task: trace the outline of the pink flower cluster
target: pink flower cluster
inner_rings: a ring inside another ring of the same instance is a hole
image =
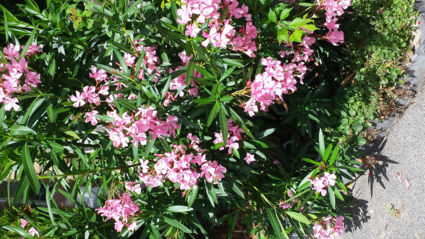
[[[334,174],[330,174],[327,172],[325,172],[323,177],[317,177],[313,180],[310,180],[312,184],[313,189],[318,193],[319,193],[323,196],[326,196],[327,192],[326,187],[327,189],[328,185],[334,186],[336,182],[336,175]]]
[[[252,23],[252,18],[248,11],[248,7],[243,3],[239,8],[239,2],[235,0],[182,0],[183,5],[177,11],[178,18],[177,21],[186,27],[185,35],[195,38],[202,31],[202,36],[204,39],[202,46],[206,47],[211,43],[215,48],[219,47],[225,49],[230,45],[233,51],[240,51],[251,57],[255,57],[256,47],[255,39],[257,38],[257,29]],[[240,19],[245,18],[247,25],[240,27],[238,31],[232,23],[232,19]],[[208,29],[201,30],[199,26],[205,23],[208,23]]]
[[[132,141],[136,146],[141,145],[146,145],[148,136],[147,133],[151,134],[151,141],[157,137],[162,138],[167,136],[171,136],[175,137],[175,131],[179,128],[177,116],[168,115],[165,121],[158,119],[156,110],[150,106],[137,108],[138,109],[130,114],[126,112],[121,116],[115,110],[107,112],[107,116],[111,117],[114,121],[109,123],[106,127],[109,138],[113,143],[113,146],[117,148],[120,146],[126,148]]]
[[[182,97],[186,93],[181,89],[187,86],[187,78],[186,74],[181,74],[181,75],[171,80],[169,89],[173,91],[177,91],[181,90],[179,94],[175,94],[172,92],[167,92],[165,95],[165,99],[163,103],[164,106],[166,107],[173,101],[178,97]],[[188,65],[193,56],[193,54],[189,56],[187,56],[185,52],[182,52],[178,54],[184,65],[177,67],[177,68],[173,70],[171,68],[170,73],[177,70],[181,69],[183,67]],[[194,97],[198,96],[198,83],[191,79],[190,84],[191,88],[187,90],[188,94],[193,97]],[[202,76],[197,70],[194,70],[192,77],[199,78],[203,77]]]
[[[219,148],[220,150],[224,150],[226,147],[228,150],[228,154],[232,154],[233,150],[237,150],[239,149],[239,145],[238,140],[239,142],[242,138],[241,133],[245,132],[244,131],[236,125],[234,125],[232,120],[228,118],[227,122],[228,126],[228,135],[226,144]],[[219,134],[218,132],[214,132],[215,138],[213,142],[215,144],[221,143],[224,143],[223,138],[222,132],[220,130]],[[248,158],[247,162],[252,160],[252,156],[251,158],[248,154],[247,156]]]
[[[146,145],[149,133],[152,140],[158,137],[162,138],[170,135],[175,137],[175,132],[179,127],[177,117],[168,115],[166,120],[160,120],[157,116],[157,112],[153,107],[149,106],[141,107],[130,113],[126,112],[121,115],[118,114],[113,103],[116,99],[124,96],[120,93],[114,95],[110,94],[110,86],[114,85],[117,91],[126,86],[120,82],[116,76],[112,76],[113,80],[109,81],[110,77],[107,74],[105,70],[92,66],[89,76],[96,81],[96,86],[84,86],[82,93],[77,91],[70,98],[74,107],[80,107],[86,104],[90,104],[92,110],[85,113],[85,122],[94,126],[99,123],[99,113],[96,109],[102,102],[109,103],[108,105],[112,110],[107,112],[107,116],[111,117],[112,121],[107,123],[106,130],[110,139],[113,143],[113,147],[126,147],[133,142],[136,146],[141,145]],[[126,55],[125,60],[126,64],[133,64],[134,59]],[[135,99],[138,97],[132,93],[127,97],[130,99]],[[146,63],[154,65],[155,62]],[[149,51],[150,48],[145,48]]]
[[[111,218],[115,220],[114,227],[117,232],[121,232],[125,226],[130,231],[135,231],[137,224],[135,221],[131,221],[131,218],[135,216],[137,212],[140,213],[137,203],[133,202],[128,193],[123,193],[119,199],[110,199],[105,202],[105,206],[101,208],[96,209],[97,213],[104,217],[106,217],[105,221],[111,220]]]
[[[324,218],[313,226],[313,234],[314,238],[319,239],[334,239],[341,235],[344,231],[344,218],[343,216],[333,217],[329,214],[328,217]]]
[[[224,176],[226,169],[215,161],[207,161],[206,159],[205,150],[199,147],[200,139],[196,136],[189,134],[188,137],[191,142],[188,149],[185,145],[172,145],[173,151],[162,154],[156,154],[155,163],[151,169],[148,160],[141,160],[141,166],[139,169],[139,175],[140,179],[146,186],[155,187],[161,186],[166,178],[167,179],[174,183],[178,183],[181,190],[189,190],[196,186],[199,179],[203,177],[205,178],[207,182],[217,184]],[[197,154],[185,152],[189,149],[194,150]]]
[[[33,227],[31,227],[28,231],[29,234],[34,237],[36,234],[39,237],[40,236],[38,231]],[[23,229],[25,229],[25,228],[29,223],[28,221],[22,218],[20,220],[22,230]]]
[[[144,38],[137,40],[134,41],[135,49],[140,55],[143,51],[145,53],[144,56],[143,61],[141,65],[146,67],[146,71],[145,73],[143,67],[141,67],[139,73],[138,78],[144,81],[146,73],[149,77],[150,76],[155,73],[155,75],[153,79],[154,82],[157,82],[160,75],[159,68],[160,63],[159,62],[159,58],[160,57],[156,56],[156,51],[154,46],[146,46],[143,44]],[[135,69],[136,65],[135,67],[136,58],[130,54],[129,53],[125,53],[124,58],[127,65],[127,66],[132,67]]]
[[[336,22],[338,21],[337,17],[342,15],[347,8],[351,5],[351,0],[317,0],[320,8],[326,9],[326,20],[325,24],[328,29],[328,32],[326,36],[328,38],[329,42],[336,46],[339,44],[344,42],[344,34],[342,31],[338,31],[339,26]]]
[[[3,50],[4,55],[8,61],[5,63],[0,63],[0,103],[5,104],[5,110],[9,111],[12,109],[16,111],[19,110],[19,102],[16,94],[24,91],[29,92],[32,88],[36,88],[40,82],[40,74],[37,73],[28,69],[28,61],[24,58],[20,58],[20,51],[19,46],[12,44],[7,45]],[[29,47],[25,55],[27,57],[34,55],[41,51],[41,45],[37,45],[34,41]]]
[[[299,44],[296,49],[293,45],[287,46],[293,50],[291,51],[281,51],[280,54],[282,58],[293,55],[292,58],[288,64],[283,64],[278,60],[274,60],[270,57],[261,59],[261,64],[266,67],[262,74],[256,74],[254,82],[248,82],[248,87],[251,91],[250,98],[246,103],[244,109],[250,116],[254,116],[259,110],[263,111],[267,111],[270,106],[278,99],[283,100],[283,95],[296,90],[297,77],[301,83],[307,71],[306,63],[312,60],[313,51],[311,47],[316,41],[314,37],[305,36],[301,44]]]

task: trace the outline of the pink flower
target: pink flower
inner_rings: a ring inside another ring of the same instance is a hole
[[[254,157],[255,156],[249,153],[247,153],[245,159],[244,160],[248,163],[246,164],[250,164],[252,162],[256,161]]]
[[[33,236],[37,235],[39,238],[39,232],[33,227],[31,227],[28,231],[31,236]]]
[[[334,186],[336,182],[336,175],[334,174],[330,174],[327,172],[325,172],[324,175],[324,177],[323,177],[326,183],[325,183],[327,187],[328,184],[332,186]]]
[[[198,35],[197,34],[202,30],[194,23],[191,24],[186,26],[186,29],[185,34],[190,37],[194,38]]]
[[[328,37],[329,42],[336,46],[339,44],[344,42],[344,32],[340,31],[329,31],[326,36]]]
[[[73,94],[70,98],[70,100],[74,102],[72,106],[77,108],[83,106],[85,104],[85,100],[84,99],[80,93],[81,92],[77,91],[75,93],[75,97]]]
[[[139,184],[135,184],[135,182],[125,182],[125,186],[126,190],[133,192],[135,192],[137,194],[141,194],[141,185]]]
[[[124,226],[124,223],[123,222],[118,220],[118,222],[117,220],[114,224],[114,228],[117,232],[121,232]]]
[[[130,231],[135,231],[136,227],[137,227],[137,223],[136,222],[132,222],[132,223],[127,225],[127,229]]]
[[[104,81],[106,82],[108,78],[108,77],[105,70],[101,69],[97,70],[97,68],[98,67],[94,66],[91,68],[91,72],[93,73],[89,73],[90,78],[95,79],[97,82]]]
[[[130,67],[133,67],[136,59],[137,58],[128,53],[124,53],[124,56],[123,57],[126,65]]]
[[[18,102],[19,103],[18,99],[16,98],[10,98],[5,100],[4,101],[5,107],[5,111],[9,111],[13,108],[16,112],[17,111],[20,109]]]
[[[281,163],[277,160],[275,160],[274,159],[273,164],[278,165]]]
[[[86,123],[90,122],[93,126],[97,124],[100,121],[95,117],[98,115],[98,111],[94,110],[90,112],[87,112],[86,115],[87,116],[85,120]]]
[[[18,59],[20,55],[19,52],[19,46],[15,45],[11,43],[6,47],[3,50],[3,52],[5,56],[8,60],[11,60]]]
[[[343,224],[344,218],[343,216],[333,217],[330,214],[329,216],[316,223],[313,227],[313,237],[317,239],[332,239],[336,238],[341,235],[344,231],[344,226]]]
[[[289,209],[287,208],[291,208],[294,206],[292,204],[284,203],[282,202],[284,201],[280,201],[278,204],[278,206],[284,210]]]
[[[105,221],[110,220],[111,218],[115,220],[114,228],[117,232],[121,232],[126,223],[127,223],[140,211],[138,205],[131,200],[129,193],[123,193],[119,199],[110,199],[105,202],[105,206],[101,208],[96,209],[97,213],[104,217],[106,217]]]
[[[28,224],[29,222],[26,220],[22,218],[20,220],[21,224],[21,228],[25,228]]]
[[[31,43],[26,53],[26,55],[27,57],[33,55],[38,54],[36,53],[42,52],[41,47],[42,49],[42,45],[38,45],[36,44],[38,43],[34,42],[32,43]]]

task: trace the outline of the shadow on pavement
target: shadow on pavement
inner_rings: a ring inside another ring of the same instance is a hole
[[[368,201],[359,199],[353,197],[349,199],[347,204],[352,206],[348,207],[344,210],[352,215],[352,218],[344,221],[345,231],[348,232],[352,232],[357,229],[361,229],[363,223],[367,222],[370,218],[371,217],[367,215],[368,209]]]
[[[383,179],[384,177],[386,181],[390,181],[387,175],[387,168],[392,164],[398,164],[398,162],[391,160],[386,156],[381,154],[381,152],[385,146],[387,141],[385,135],[376,139],[369,144],[364,148],[363,153],[370,158],[367,162],[363,162],[362,168],[367,170],[368,176],[368,182],[369,184],[371,197],[373,197],[374,186],[376,181],[382,188],[386,189]]]

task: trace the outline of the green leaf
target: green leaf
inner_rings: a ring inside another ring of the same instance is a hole
[[[274,233],[276,237],[277,238],[281,238],[283,237],[285,233],[282,231],[279,223],[279,219],[276,216],[274,212],[271,208],[266,208],[266,211],[269,221],[272,226]]]
[[[9,38],[8,21],[7,16],[5,11],[3,10],[4,19],[4,23],[5,37],[5,42],[8,42],[9,41],[8,37]]]
[[[215,101],[215,99],[211,97],[207,97],[209,98],[204,98],[196,99],[193,101],[199,105],[202,105],[211,103]]]
[[[128,68],[124,60],[122,55],[117,49],[113,49],[115,55],[118,59],[120,63],[120,65],[124,71],[125,74],[128,74],[129,72]]]
[[[167,211],[177,213],[179,213],[191,211],[194,209],[186,206],[180,205],[174,205],[169,207],[168,206]]]
[[[322,164],[318,162],[308,158],[302,158],[302,160],[312,164],[314,164],[320,167],[321,165]]]
[[[314,171],[314,170],[312,171],[304,177],[304,178],[299,184],[297,188],[297,191],[300,191],[307,187],[311,184],[309,178],[313,175]]]
[[[220,127],[222,132],[223,140],[223,142],[226,146],[228,135],[228,127],[227,120],[224,107],[221,103],[221,108],[219,112]]]
[[[22,236],[26,238],[33,238],[28,232],[24,230],[19,227],[11,226],[2,226],[2,228],[3,228],[10,231],[17,233],[21,236]]]
[[[215,204],[219,204],[218,203],[214,187],[208,183],[206,183],[205,187],[207,195],[208,198],[212,206],[215,207]]]
[[[219,80],[220,82],[226,79],[232,74],[235,69],[234,65],[233,67],[230,68],[225,71],[222,75]]]
[[[50,192],[48,184],[45,188],[46,190],[46,202],[48,209],[48,213],[51,221],[54,226],[56,223],[54,219],[53,213],[52,212],[51,203],[50,203],[52,199],[50,195]]]
[[[41,99],[36,98],[31,104],[28,108],[24,116],[20,122],[20,124],[24,124],[23,125],[27,123],[27,121],[31,116],[40,106],[43,102],[44,102],[45,98],[41,98]]]
[[[293,42],[297,42],[301,43],[302,42],[302,38],[305,33],[304,31],[297,29],[291,34],[290,38],[289,36],[289,42],[291,43]]]
[[[245,199],[245,196],[243,192],[239,187],[236,182],[233,182],[232,189],[234,192],[242,198]]]
[[[188,197],[188,207],[192,207],[192,206],[194,203],[196,199],[198,192],[199,188],[200,187],[196,186],[189,192]]]
[[[324,153],[323,161],[326,162],[327,162],[332,150],[333,145],[331,143],[326,149]]]
[[[163,218],[165,223],[166,223],[176,228],[177,228],[186,233],[192,233],[192,231],[181,223],[175,220],[164,216]]]
[[[80,138],[74,131],[70,130],[66,130],[65,132],[64,130],[64,133],[70,136],[76,140],[79,140]]]
[[[14,165],[14,161],[9,159],[9,161],[8,159],[6,164],[4,161],[2,165],[0,165],[4,168],[0,171],[0,184],[2,180],[11,172],[10,170],[13,165]]]
[[[319,135],[319,152],[322,157],[323,158],[324,158],[325,146],[323,133],[321,129],[320,128]]]
[[[207,127],[209,127],[217,115],[217,114],[219,111],[220,107],[220,103],[217,101],[216,101],[209,115],[207,122]]]
[[[337,146],[336,145],[332,152],[329,162],[329,165],[333,166],[339,154],[339,147]]]
[[[342,195],[337,188],[338,187],[334,187],[333,190],[335,194],[338,198],[339,199],[342,201],[344,201],[344,199]]]
[[[335,209],[335,195],[333,190],[331,186],[328,186],[327,190],[329,194],[329,197],[330,203],[333,209]]]
[[[281,21],[286,19],[289,15],[291,11],[293,8],[286,8],[285,10],[284,8],[280,14],[280,19]]]
[[[13,125],[10,130],[10,134],[13,136],[17,136],[24,135],[32,134],[36,135],[36,131],[26,126],[18,125]]]
[[[231,101],[233,98],[233,97],[228,95],[226,96],[222,96],[224,97],[220,98],[220,101],[223,102],[227,103]]]
[[[268,18],[271,22],[276,23],[277,21],[277,16],[273,9],[270,9],[268,14]]]
[[[213,74],[212,74],[205,69],[200,66],[195,64],[194,67],[198,72],[199,70],[199,74],[200,72],[202,76],[208,79],[214,79],[214,78]]]
[[[49,120],[50,123],[55,123],[57,118],[57,114],[54,113],[52,104],[50,102],[46,110],[47,112],[47,113]]]
[[[311,224],[310,220],[302,214],[297,212],[289,211],[285,211],[285,215],[286,214],[290,217],[302,223],[307,224]]]
[[[287,42],[288,40],[289,32],[288,34],[288,29],[284,27],[280,27],[277,32],[277,38],[279,43],[281,43],[283,41]]]
[[[347,192],[347,189],[343,182],[339,181],[337,181],[337,183],[341,189],[345,192]]]
[[[245,65],[240,62],[234,59],[229,58],[225,58],[224,57],[223,62],[231,66],[238,67],[245,67],[243,66]]]
[[[34,167],[33,160],[32,162],[30,151],[26,142],[23,148],[22,158],[21,156],[23,166],[26,177],[28,177],[31,188],[38,194],[40,189],[40,185],[39,180]]]

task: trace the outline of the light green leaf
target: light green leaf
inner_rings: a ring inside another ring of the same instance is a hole
[[[186,233],[192,233],[192,231],[184,225],[181,223],[175,220],[164,216],[163,218],[166,223],[176,228],[177,228]]]
[[[276,23],[277,21],[277,16],[273,9],[270,9],[268,14],[268,18],[271,22]]]
[[[335,195],[333,189],[332,191],[332,187],[329,186],[327,189],[328,190],[330,203],[333,209],[335,209]]]
[[[167,211],[172,212],[178,213],[191,211],[194,209],[186,206],[180,205],[174,205],[169,207],[168,206]]]
[[[24,135],[32,134],[36,135],[36,131],[26,126],[18,125],[13,125],[10,130],[10,134],[13,136],[17,136]]]
[[[285,215],[286,214],[290,217],[302,223],[307,224],[311,224],[310,220],[302,214],[297,212],[289,211],[285,211]]]

